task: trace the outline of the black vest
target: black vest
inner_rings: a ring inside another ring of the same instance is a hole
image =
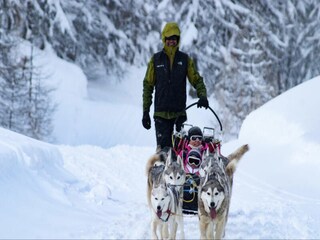
[[[159,52],[154,55],[155,84],[155,112],[180,112],[185,110],[186,104],[186,81],[188,65],[188,55],[177,50],[175,54],[174,61],[172,66],[172,70],[170,70],[170,62],[169,58],[164,51]]]

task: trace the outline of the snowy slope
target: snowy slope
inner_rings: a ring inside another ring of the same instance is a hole
[[[319,174],[320,170],[319,158],[320,154],[320,124],[320,113],[319,108],[320,96],[318,92],[320,84],[320,78],[318,77],[292,89],[266,104],[261,108],[251,113],[247,118],[241,129],[239,138],[243,141],[250,142],[254,149],[253,152],[264,152],[264,158],[257,159],[250,164],[244,162],[244,166],[249,173],[265,181],[269,181],[270,177],[270,172],[266,171],[256,172],[257,168],[267,169],[272,166],[272,176],[276,181],[278,186],[286,189],[295,194],[302,194],[306,197],[311,198],[320,199],[318,188],[320,180]]]

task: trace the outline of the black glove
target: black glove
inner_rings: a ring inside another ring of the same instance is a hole
[[[197,107],[199,108],[204,107],[206,110],[209,106],[209,103],[207,97],[200,97],[197,103]]]
[[[149,112],[148,111],[144,111],[142,120],[142,124],[145,129],[149,130],[151,127],[151,120],[149,114]]]
[[[176,131],[179,132],[180,132],[182,125],[187,119],[187,117],[185,116],[180,116],[178,117],[177,118],[175,123],[176,125]]]

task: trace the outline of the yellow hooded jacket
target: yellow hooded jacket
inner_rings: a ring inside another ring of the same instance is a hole
[[[149,62],[145,77],[143,81],[143,111],[149,111],[152,103],[152,97],[154,89],[156,84],[155,82],[156,76],[155,77],[154,59],[154,55]],[[180,30],[178,25],[174,22],[168,22],[165,26],[162,32],[162,41],[164,46],[163,50],[168,57],[170,61],[170,69],[172,69],[172,65],[174,60],[175,55],[179,47],[179,42],[175,47],[171,47],[165,45],[165,38],[175,35],[180,38]],[[207,97],[206,88],[203,79],[198,72],[192,59],[188,56],[187,77],[191,85],[196,89],[198,97]],[[179,112],[172,112],[166,111],[164,112],[154,112],[154,116],[162,117],[166,119],[173,119],[179,116],[186,116],[185,111]]]

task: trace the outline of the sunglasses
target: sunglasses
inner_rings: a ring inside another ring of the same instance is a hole
[[[190,137],[190,140],[195,141],[197,140],[202,141],[202,139],[203,137],[199,135],[194,135]]]
[[[201,159],[197,158],[191,156],[191,157],[188,158],[188,163],[190,166],[193,165],[197,167],[199,166],[201,161],[199,160]]]
[[[167,37],[166,36],[165,40],[178,40],[178,36],[174,35],[173,36]]]

